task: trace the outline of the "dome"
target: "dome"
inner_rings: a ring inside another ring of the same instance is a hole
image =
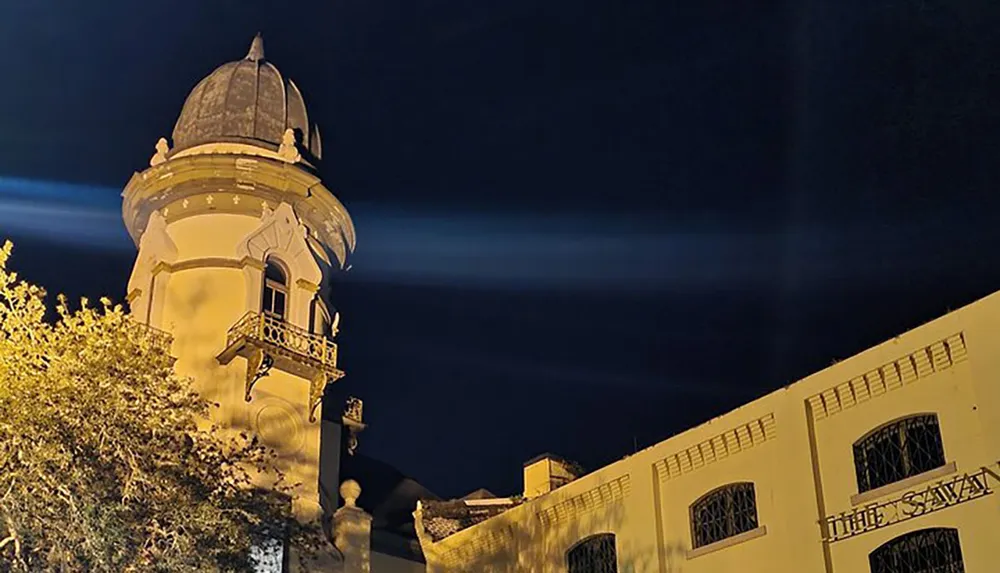
[[[264,60],[263,39],[259,33],[253,40],[249,51],[244,59],[223,64],[197,84],[187,98],[173,131],[174,150],[180,150],[205,143],[222,142],[240,142],[276,150],[280,146],[284,132],[290,128],[295,130],[298,145],[318,160],[321,155],[321,141],[318,127],[314,125],[310,128],[307,111],[300,91],[293,81],[283,78],[275,66]]]

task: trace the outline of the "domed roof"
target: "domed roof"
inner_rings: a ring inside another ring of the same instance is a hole
[[[300,91],[291,79],[284,79],[276,67],[265,61],[262,36],[258,34],[253,40],[245,59],[223,64],[197,84],[187,98],[173,131],[174,150],[179,150],[210,142],[240,142],[275,150],[280,146],[284,132],[290,128],[295,130],[297,143],[319,160],[322,150],[318,126],[310,126],[305,105]]]

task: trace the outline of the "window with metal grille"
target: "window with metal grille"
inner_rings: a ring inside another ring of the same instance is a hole
[[[262,311],[266,314],[275,318],[284,319],[286,314],[286,307],[288,291],[287,276],[285,272],[279,264],[272,259],[268,259],[266,263],[264,278],[264,286],[262,300]]]
[[[691,506],[691,516],[694,548],[703,546],[758,528],[758,521],[754,486],[752,482],[730,484],[719,488],[703,496]]]
[[[932,414],[924,414],[901,419],[881,427],[870,433],[854,444],[854,456],[859,494],[936,468],[945,464],[943,448],[937,417]]]
[[[957,529],[933,528],[910,532],[887,542],[869,554],[869,560],[871,573],[965,573]]]
[[[582,540],[567,552],[568,573],[617,573],[617,563],[615,535],[608,533],[595,535]]]

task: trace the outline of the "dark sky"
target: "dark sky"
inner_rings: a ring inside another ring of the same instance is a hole
[[[324,135],[324,178],[353,213],[360,238],[353,268],[335,293],[341,313],[342,392],[363,397],[370,429],[361,438],[361,451],[394,464],[445,497],[484,487],[504,495],[519,491],[522,461],[549,450],[594,468],[654,443],[1000,288],[1000,104],[1000,22],[996,0],[804,0],[800,2],[523,0],[129,1],[4,0],[0,13],[0,233],[17,241],[13,266],[29,279],[72,296],[122,295],[135,252],[120,223],[117,194],[134,171],[144,169],[158,137],[168,135],[188,91],[217,65],[243,56],[255,31],[264,32],[267,57],[299,85]]]

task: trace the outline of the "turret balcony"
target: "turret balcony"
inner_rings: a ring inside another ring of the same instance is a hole
[[[254,384],[274,368],[310,380],[310,421],[315,422],[315,409],[320,403],[326,385],[344,376],[344,372],[337,368],[337,345],[326,337],[288,323],[281,319],[264,313],[249,312],[227,331],[226,348],[216,358],[221,365],[229,364],[235,357],[241,356],[247,359],[245,399],[250,402]]]

